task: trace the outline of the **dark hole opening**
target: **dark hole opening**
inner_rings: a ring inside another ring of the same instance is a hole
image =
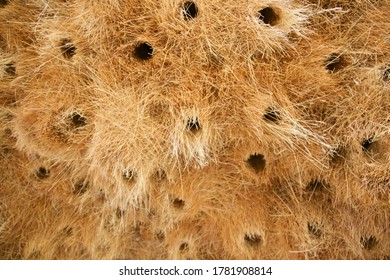
[[[64,234],[69,235],[71,235],[73,232],[73,228],[70,226],[66,226],[63,230]]]
[[[361,237],[360,241],[364,248],[364,249],[369,250],[371,250],[377,245],[378,241],[375,236],[369,236],[371,237],[363,236],[365,237]]]
[[[187,124],[187,130],[193,133],[194,133],[198,132],[201,128],[200,122],[199,121],[197,117],[193,118],[188,119]]]
[[[50,171],[43,167],[39,167],[39,168],[36,173],[37,178],[43,180],[41,179],[45,179],[49,177]]]
[[[342,54],[334,53],[330,55],[326,61],[326,69],[331,72],[336,72],[340,70],[344,67],[346,63],[343,55]]]
[[[198,14],[198,8],[194,2],[190,1],[184,3],[182,8],[183,10],[183,16],[185,20],[190,20],[196,18]]]
[[[118,219],[122,218],[124,214],[124,210],[120,209],[122,208],[117,207],[115,211],[115,214]]]
[[[244,237],[245,243],[252,247],[258,247],[261,243],[262,239],[260,235],[256,234],[250,234],[252,235],[246,234]]]
[[[307,224],[309,233],[314,237],[317,238],[321,237],[322,233],[322,231],[319,226],[318,224],[314,223],[309,223]]]
[[[383,70],[382,77],[383,81],[388,82],[390,81],[390,66],[388,67]]]
[[[183,209],[185,205],[185,202],[181,199],[177,198],[173,200],[173,204],[174,208],[179,209]]]
[[[15,63],[9,63],[5,65],[5,73],[10,76],[15,76],[16,74],[16,68],[14,64]]]
[[[75,128],[77,128],[85,126],[87,124],[87,120],[86,117],[83,116],[78,113],[74,113],[71,118],[73,124]]]
[[[78,182],[74,184],[74,191],[73,193],[77,195],[79,195],[83,194],[87,191],[88,187],[88,182],[80,181],[82,182]]]
[[[264,155],[255,153],[255,154],[250,155],[250,156],[247,161],[246,161],[251,168],[257,173],[263,170],[264,170],[266,162],[264,158]]]
[[[373,136],[369,138],[362,141],[361,146],[362,144],[362,148],[364,152],[368,152],[371,151],[374,141],[374,137]]]
[[[142,42],[137,45],[134,50],[134,57],[140,60],[145,61],[151,58],[153,54],[153,48],[150,44],[146,42]]]
[[[136,176],[135,172],[129,169],[127,169],[123,172],[122,176],[123,174],[123,178],[130,182],[134,181]]]
[[[189,249],[189,244],[186,242],[185,242],[181,244],[179,248],[180,251],[185,251]]]
[[[325,189],[326,188],[326,184],[323,181],[315,179],[315,180],[310,181],[307,186],[307,190],[312,191],[321,191]]]
[[[62,53],[64,57],[64,58],[69,59],[73,57],[76,53],[76,48],[73,43],[72,40],[68,39],[63,39],[60,45],[60,48]]]
[[[265,114],[263,116],[264,119],[270,122],[277,122],[281,120],[281,116],[279,110],[278,110],[274,108],[267,108]]]
[[[4,7],[9,4],[10,0],[0,0],[0,8]]]
[[[279,17],[272,7],[267,7],[259,11],[259,19],[263,21],[266,25],[267,24],[271,26],[275,26],[278,23],[279,19]]]

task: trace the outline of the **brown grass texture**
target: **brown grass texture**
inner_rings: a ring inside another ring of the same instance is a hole
[[[245,0],[0,0],[0,259],[390,259],[390,0]]]

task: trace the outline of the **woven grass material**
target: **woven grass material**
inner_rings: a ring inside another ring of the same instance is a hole
[[[5,259],[390,259],[390,16],[390,1],[260,0],[196,0],[192,1],[172,0],[44,0],[0,0],[0,258]]]

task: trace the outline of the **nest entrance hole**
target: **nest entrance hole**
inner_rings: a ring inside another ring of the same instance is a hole
[[[175,198],[172,203],[174,208],[179,209],[183,209],[185,205],[185,201],[181,199],[177,198]]]
[[[81,195],[85,193],[88,189],[89,185],[88,182],[82,181],[80,181],[74,184],[74,189],[73,193],[76,195]]]
[[[9,76],[15,76],[16,74],[16,68],[14,63],[9,63],[5,65],[5,73]]]
[[[184,19],[188,21],[189,20],[193,19],[197,17],[199,12],[197,5],[192,1],[188,1],[184,3],[182,7],[183,15]]]
[[[320,224],[314,223],[309,223],[307,224],[308,230],[309,232],[312,237],[317,238],[321,237],[322,235],[322,231],[319,225]]]
[[[253,248],[259,247],[262,241],[262,239],[261,235],[257,234],[247,234],[244,236],[244,240],[247,245]]]
[[[85,126],[87,123],[87,118],[78,113],[73,113],[71,117],[71,119],[72,123],[75,128],[79,128]]]
[[[270,108],[267,108],[263,117],[266,121],[275,123],[281,120],[281,118],[280,111],[274,108],[268,107]]]
[[[183,251],[187,251],[189,248],[189,244],[186,242],[184,242],[180,245],[179,250],[183,252]]]
[[[129,169],[125,169],[122,174],[123,178],[127,181],[130,182],[134,182],[136,178],[136,173],[133,171]]]
[[[147,42],[141,42],[135,47],[134,52],[134,57],[138,59],[138,60],[145,61],[151,59],[153,55],[154,51],[152,45]]]
[[[367,237],[368,236],[362,236],[360,240],[360,242],[362,245],[364,249],[368,250],[372,250],[378,243],[378,241],[375,236],[371,236]]]
[[[339,71],[345,67],[347,63],[345,58],[342,54],[334,53],[327,58],[326,63],[326,69],[331,73]]]
[[[251,155],[250,156],[247,160],[247,164],[257,173],[264,170],[265,168],[266,162],[264,158],[264,155],[256,153],[255,153]]]
[[[36,177],[41,180],[48,178],[50,174],[50,171],[44,167],[39,167],[36,173]]]
[[[10,2],[10,0],[0,0],[0,8],[2,8],[9,4]]]
[[[317,191],[322,191],[327,188],[326,183],[321,180],[316,179],[309,182],[306,188],[307,190],[312,192]]]
[[[187,120],[187,130],[190,132],[195,134],[201,130],[201,125],[198,118],[196,117],[195,117]]]
[[[279,16],[276,12],[272,7],[266,7],[259,11],[258,16],[258,18],[266,24],[271,26],[275,26],[278,22],[279,20]]]
[[[363,152],[367,154],[372,156],[377,155],[380,153],[380,143],[379,141],[374,139],[374,136],[372,136],[368,138],[363,140],[361,143],[362,148]]]
[[[76,48],[74,45],[73,41],[70,39],[63,39],[60,44],[60,48],[61,52],[65,59],[71,59],[76,53]]]
[[[382,77],[383,81],[388,82],[390,82],[390,66],[389,66],[383,70]]]

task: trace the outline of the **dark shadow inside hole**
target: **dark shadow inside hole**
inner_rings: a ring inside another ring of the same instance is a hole
[[[9,63],[5,65],[5,73],[10,76],[15,76],[16,74],[16,68],[14,64],[15,63]]]
[[[194,118],[192,118],[188,119],[187,124],[187,130],[193,133],[194,133],[198,132],[201,128],[201,126],[198,118],[196,117]]]
[[[374,140],[374,136],[372,136],[368,138],[363,140],[361,144],[363,152],[368,153],[372,153],[377,152],[377,151],[379,147],[379,142]]]
[[[63,230],[63,232],[64,234],[69,236],[72,235],[73,231],[73,228],[70,226],[66,226]]]
[[[189,248],[189,244],[186,242],[184,242],[180,245],[179,250],[182,251],[187,251]]]
[[[181,199],[177,198],[175,199],[174,199],[172,203],[174,208],[179,209],[183,209],[185,205],[185,202]]]
[[[133,182],[135,180],[136,176],[135,172],[129,169],[128,169],[124,170],[124,171],[122,175],[124,179],[130,182]]]
[[[149,59],[153,56],[153,48],[149,43],[145,42],[141,42],[135,47],[134,52],[134,57],[140,60],[145,61]]]
[[[39,168],[36,173],[36,176],[37,178],[42,180],[48,178],[50,173],[51,172],[47,169],[43,167],[39,167]]]
[[[85,126],[87,124],[87,120],[86,117],[83,116],[78,113],[73,113],[71,117],[72,123],[75,128],[77,128]]]
[[[0,8],[2,8],[9,4],[10,2],[10,0],[0,0]]]
[[[78,182],[74,184],[74,189],[73,193],[76,195],[80,195],[85,193],[88,189],[88,182],[82,181]]]
[[[368,237],[366,236],[362,236],[360,240],[361,243],[364,249],[368,250],[372,250],[378,243],[378,240],[373,236]]]
[[[314,238],[318,238],[321,237],[322,233],[322,231],[318,224],[316,223],[308,223],[307,226],[308,226],[308,230],[311,236],[316,237]]]
[[[258,247],[261,243],[262,239],[260,235],[256,234],[246,234],[244,237],[246,244],[252,247]]]
[[[258,14],[259,19],[263,21],[266,25],[267,24],[271,26],[275,26],[278,22],[279,20],[279,16],[278,15],[273,8],[269,7],[267,7],[259,11],[259,16]]]
[[[196,18],[198,14],[198,8],[194,2],[192,1],[188,1],[184,3],[182,8],[183,12],[183,16],[185,20],[190,20]]]
[[[336,72],[340,70],[346,66],[346,62],[344,57],[342,54],[334,53],[327,58],[326,62],[326,69],[331,72]]]
[[[367,152],[367,150],[368,152],[373,142],[373,140],[374,139],[370,138],[368,139],[363,140],[362,145],[362,147],[363,151]]]
[[[382,73],[382,77],[383,81],[388,82],[390,81],[390,66],[389,66],[385,68],[384,69]]]
[[[76,53],[76,48],[73,43],[72,40],[68,39],[63,39],[60,44],[60,48],[63,55],[65,59],[71,59]]]
[[[307,186],[306,188],[307,190],[312,192],[315,191],[322,191],[326,188],[326,184],[322,181],[317,179],[313,179],[315,180],[310,181]]]
[[[115,214],[116,218],[120,219],[122,218],[124,214],[124,210],[123,210],[119,207],[117,207],[115,211]]]
[[[264,170],[266,162],[264,158],[264,155],[255,153],[255,154],[250,155],[250,156],[246,161],[249,166],[257,173]]]
[[[266,121],[273,122],[277,122],[281,120],[281,118],[280,111],[274,108],[269,107],[271,108],[267,108],[263,117]]]

